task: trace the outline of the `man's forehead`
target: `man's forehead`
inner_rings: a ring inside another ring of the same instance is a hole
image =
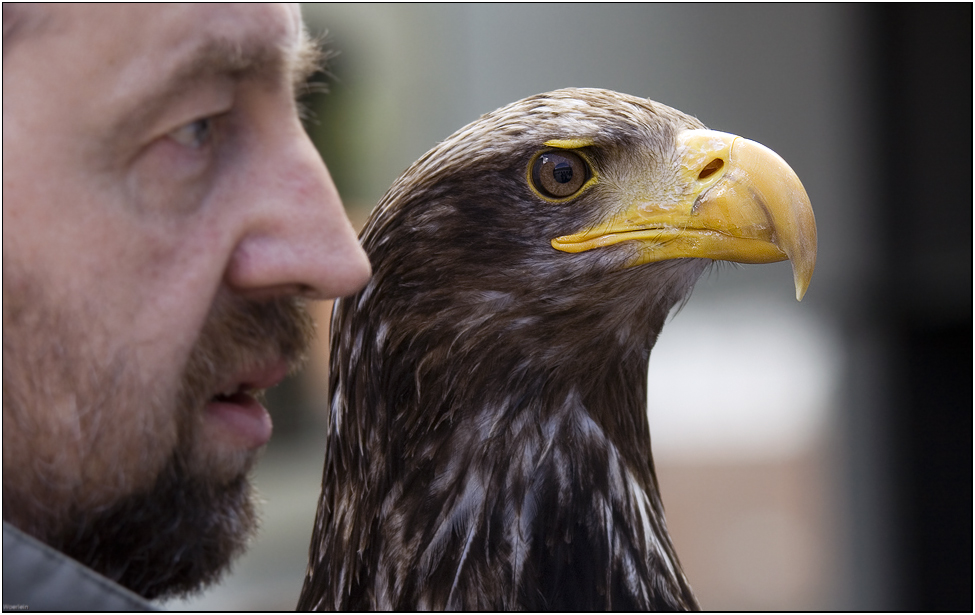
[[[180,14],[174,14],[169,23],[172,28],[167,34],[177,36],[181,41],[186,40],[185,46],[191,48],[196,45],[195,41],[223,40],[242,45],[246,44],[289,52],[293,52],[300,45],[302,28],[301,14],[295,5],[196,3],[180,6]],[[160,10],[167,11],[173,5],[155,5]]]
[[[298,5],[201,3],[173,4],[135,4],[119,3],[106,5],[49,5],[42,7],[44,30],[61,36],[87,38],[93,43],[85,52],[103,51],[104,57],[152,52],[157,70],[170,62],[180,62],[180,56],[193,53],[199,48],[212,46],[215,40],[227,47],[237,44],[243,53],[263,49],[264,55],[298,53],[302,40],[302,19]]]

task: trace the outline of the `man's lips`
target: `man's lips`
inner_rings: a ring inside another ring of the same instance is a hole
[[[274,386],[284,379],[289,370],[289,365],[283,358],[237,374],[226,382],[220,389],[221,393],[214,396],[205,406],[205,419],[213,430],[210,435],[226,440],[234,448],[256,449],[263,445],[269,440],[272,430],[272,422],[266,409],[254,398],[253,393]]]

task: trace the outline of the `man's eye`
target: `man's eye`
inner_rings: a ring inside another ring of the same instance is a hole
[[[213,119],[208,117],[196,120],[179,127],[168,134],[168,137],[180,144],[194,149],[198,149],[206,145],[211,136]]]

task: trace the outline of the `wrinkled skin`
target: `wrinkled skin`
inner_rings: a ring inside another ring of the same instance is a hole
[[[294,97],[295,82],[305,78],[309,54],[299,11],[293,6],[168,5],[4,6],[3,198],[3,518],[148,597],[187,592],[214,578],[240,550],[256,524],[246,474],[270,432],[266,417],[212,411],[215,395],[274,384],[298,360],[312,333],[304,302],[354,293],[369,277],[369,265],[356,240],[331,179],[300,124]],[[194,563],[181,569],[173,563],[181,558]]]

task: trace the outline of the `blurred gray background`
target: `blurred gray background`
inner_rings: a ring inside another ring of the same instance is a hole
[[[485,112],[529,95],[568,86],[608,88],[656,100],[696,116],[713,129],[739,134],[772,147],[798,172],[812,201],[820,233],[817,270],[803,303],[795,303],[789,264],[719,267],[700,281],[688,306],[670,320],[651,358],[649,411],[662,494],[678,553],[704,609],[847,609],[971,610],[971,380],[972,302],[971,5],[895,7],[835,5],[634,5],[553,3],[538,5],[305,4],[305,19],[340,54],[331,61],[330,94],[307,99],[317,119],[308,125],[357,226],[400,172],[439,141]],[[327,352],[324,338],[306,372],[271,394],[276,431],[255,479],[266,502],[262,535],[222,584],[193,599],[163,604],[168,609],[293,609],[301,586],[323,463]],[[325,330],[329,307],[323,304],[318,318]]]

